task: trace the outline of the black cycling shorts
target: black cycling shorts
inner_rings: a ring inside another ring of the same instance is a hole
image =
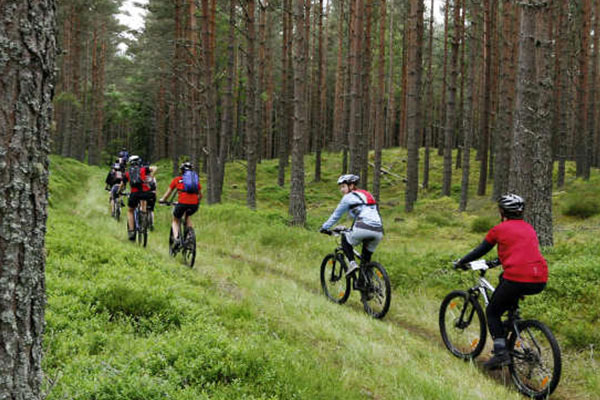
[[[181,219],[186,212],[188,216],[189,216],[193,215],[198,209],[198,204],[193,205],[183,204],[177,204],[174,209],[173,212],[173,216],[178,219]]]
[[[147,211],[150,212],[154,211],[156,202],[157,195],[156,197],[156,192],[148,192],[150,193],[150,197],[147,201]]]
[[[147,201],[151,200],[151,197],[152,193],[150,192],[131,192],[129,196],[128,203],[128,207],[131,208],[136,208],[141,200],[145,200]]]

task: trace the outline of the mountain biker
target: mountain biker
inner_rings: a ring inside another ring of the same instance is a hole
[[[129,240],[133,241],[135,239],[134,220],[134,210],[140,202],[145,200],[147,202],[152,198],[150,186],[148,184],[149,177],[153,177],[157,170],[156,166],[143,167],[141,164],[141,158],[135,154],[128,158],[129,168],[125,174],[125,178],[121,186],[122,189],[129,181],[131,188],[128,203],[128,232]]]
[[[500,197],[498,205],[501,218],[501,222],[489,231],[480,245],[455,263],[460,267],[483,256],[498,243],[498,256],[503,267],[503,272],[500,276],[500,281],[486,309],[487,319],[490,333],[494,341],[493,357],[483,365],[489,369],[496,369],[509,364],[511,360],[506,347],[506,333],[501,320],[502,314],[518,305],[521,296],[538,294],[545,288],[548,277],[548,269],[546,261],[540,252],[538,239],[536,232],[532,226],[523,220],[523,214],[525,203],[520,196],[513,194],[507,194]]]
[[[114,213],[116,203],[115,203],[118,198],[119,189],[124,177],[123,170],[122,172],[121,167],[118,163],[114,163],[105,180],[106,185],[105,189],[110,191],[110,195],[109,200],[111,207],[111,213]]]
[[[344,252],[350,263],[346,276],[352,274],[358,267],[354,256],[353,247],[362,243],[361,261],[365,264],[371,261],[371,257],[377,246],[384,236],[382,220],[378,210],[376,202],[371,193],[365,190],[358,189],[359,176],[351,174],[346,174],[339,177],[337,182],[340,190],[343,196],[337,207],[328,220],[324,223],[320,229],[320,233],[329,233],[329,229],[347,212],[354,218],[352,229],[348,232],[343,232],[342,237],[342,245]]]
[[[185,222],[186,228],[193,228],[192,222],[190,217],[198,210],[199,203],[202,197],[201,190],[201,185],[199,180],[190,188],[186,189],[184,179],[186,173],[195,175],[197,180],[197,175],[193,170],[193,165],[189,162],[185,162],[180,165],[180,175],[173,178],[166,192],[158,202],[164,203],[175,189],[178,193],[178,202],[173,211],[172,227],[175,246],[176,248],[181,246],[179,227],[180,219],[185,215]]]
[[[121,165],[123,170],[125,170],[126,165],[128,161],[129,155],[129,154],[125,147],[122,147],[121,151],[119,151],[118,156],[118,160],[117,162]]]

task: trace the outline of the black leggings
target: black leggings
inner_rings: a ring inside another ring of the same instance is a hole
[[[546,283],[526,283],[507,280],[500,277],[500,283],[494,292],[486,310],[487,319],[490,333],[493,339],[504,338],[506,334],[500,318],[505,312],[517,308],[520,297],[527,295],[531,295],[539,293],[545,288]]]
[[[345,254],[349,261],[354,261],[355,257],[354,256],[353,247],[347,240],[345,235],[342,235],[342,241],[341,239],[343,249]],[[365,264],[370,262],[373,253],[368,250],[363,243],[361,254],[361,264]]]

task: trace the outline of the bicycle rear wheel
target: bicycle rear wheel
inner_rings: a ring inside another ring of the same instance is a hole
[[[196,242],[195,233],[193,229],[189,228],[186,234],[185,239],[184,245],[183,252],[184,263],[191,268],[193,268],[195,262],[196,254]]]
[[[120,222],[121,211],[120,200],[117,200],[118,203],[115,204],[115,219],[118,221],[116,222]]]
[[[548,327],[536,320],[521,320],[516,322],[517,334],[512,331],[508,341],[508,346],[512,360],[509,370],[513,381],[521,393],[530,398],[539,399],[547,398],[556,388],[560,379],[562,365],[560,348],[557,341]]]
[[[440,332],[444,343],[450,352],[456,356],[465,360],[470,360],[478,356],[482,351],[485,345],[487,331],[484,313],[479,303],[475,299],[471,298],[467,292],[461,291],[453,291],[445,297],[440,306],[439,319]]]
[[[389,277],[383,266],[375,262],[370,262],[363,267],[366,277],[365,288],[361,290],[361,299],[365,312],[371,316],[380,319],[385,316],[389,309],[391,301],[391,285]]]
[[[138,230],[137,234],[138,238],[138,244],[144,246],[142,247],[146,247],[147,243],[147,218],[146,214],[142,212],[138,212],[138,222],[137,226]]]
[[[171,227],[170,231],[169,240],[169,254],[171,257],[175,257],[176,254],[174,250],[174,239],[173,230]]]
[[[320,276],[322,289],[327,298],[336,303],[341,304],[346,302],[350,294],[350,277],[346,277],[347,268],[343,259],[343,255],[333,253],[327,255],[322,262],[320,270]]]

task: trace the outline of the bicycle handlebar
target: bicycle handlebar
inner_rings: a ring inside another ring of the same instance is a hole
[[[459,260],[453,262],[453,269],[470,270],[476,271],[479,270],[485,270],[497,267],[502,264],[498,258],[490,261],[486,260],[478,260],[463,264],[459,264]]]
[[[159,201],[159,204],[164,205],[170,206],[174,206],[179,204],[178,202],[166,201]]]

